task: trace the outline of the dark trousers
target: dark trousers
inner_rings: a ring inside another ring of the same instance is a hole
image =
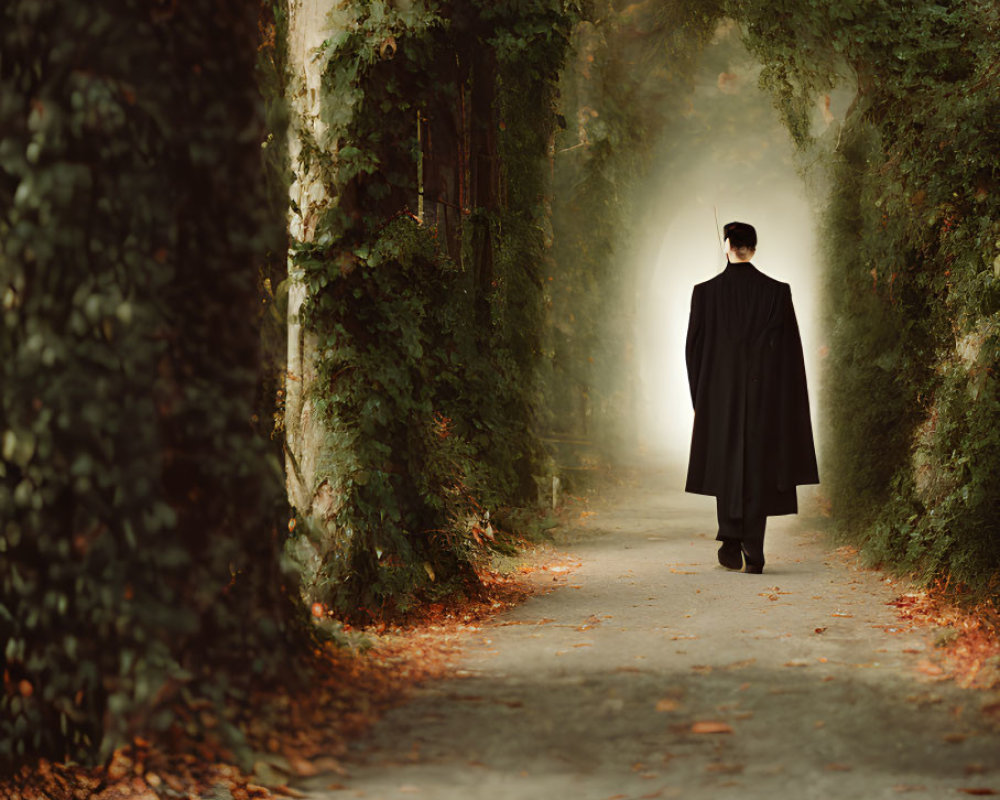
[[[716,538],[718,541],[735,540],[740,542],[748,563],[763,566],[764,562],[763,545],[767,516],[762,514],[756,515],[745,515],[741,517],[731,517],[723,507],[723,502],[717,497],[717,511],[719,530]]]

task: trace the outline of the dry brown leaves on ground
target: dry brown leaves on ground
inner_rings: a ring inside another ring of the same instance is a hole
[[[935,641],[940,655],[940,675],[952,678],[962,687],[987,689],[1000,687],[1000,610],[994,603],[982,602],[968,606],[959,605],[953,599],[955,595],[945,583],[940,583],[926,590],[907,592],[891,602],[904,624],[910,627],[936,627],[942,630]]]
[[[298,778],[324,773],[343,773],[340,761],[350,740],[364,733],[387,709],[403,701],[415,684],[444,675],[458,655],[462,639],[482,622],[550,586],[545,583],[547,574],[565,576],[576,566],[568,558],[548,552],[514,576],[484,575],[469,600],[427,605],[400,626],[374,625],[360,631],[373,645],[364,651],[330,645],[315,651],[308,671],[315,677],[303,683],[256,688],[246,703],[254,712],[244,731],[254,755],[253,769],[249,773],[232,764],[234,757],[225,747],[176,735],[154,743],[138,738],[128,747],[117,750],[107,765],[93,769],[41,760],[0,781],[0,796],[5,800],[156,800],[166,798],[231,797],[235,800],[270,800],[274,798],[304,796],[288,785]],[[189,708],[178,708],[180,719],[191,713]],[[533,573],[543,579],[527,580]]]

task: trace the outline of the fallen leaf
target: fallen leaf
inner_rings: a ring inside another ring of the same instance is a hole
[[[928,660],[924,659],[917,664],[917,670],[924,674],[932,676],[941,676],[945,671],[938,665]]]
[[[677,700],[672,698],[665,698],[660,700],[656,703],[655,710],[658,712],[671,712],[677,710],[679,704]]]
[[[950,733],[942,736],[942,740],[948,743],[956,744],[964,742],[969,736],[969,734],[961,733]]]
[[[814,633],[819,634],[821,634],[827,630],[827,627],[823,626],[824,627],[818,627],[814,629]]]
[[[784,666],[789,667],[804,667],[808,666],[809,662],[804,659],[793,659],[785,663]]]
[[[310,761],[304,758],[297,756],[289,756],[289,765],[294,775],[301,777],[311,777],[316,775],[319,771],[315,765]]]
[[[733,733],[732,727],[726,723],[714,721],[701,721],[694,723],[691,727],[691,733],[698,734],[710,734]]]
[[[970,795],[983,796],[1000,794],[1000,792],[991,788],[985,787],[967,787],[965,788],[960,788],[956,791]]]
[[[273,788],[273,792],[284,797],[297,798],[307,798],[309,795],[285,785],[281,785]]]
[[[851,618],[854,616],[851,614],[840,612],[835,612],[830,615],[834,617],[847,618]]]

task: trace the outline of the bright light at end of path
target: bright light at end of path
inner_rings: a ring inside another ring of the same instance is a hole
[[[642,425],[649,450],[672,461],[686,461],[693,418],[684,351],[693,285],[717,275],[726,265],[721,253],[711,204],[693,202],[677,210],[661,231],[650,231],[651,240],[645,251],[648,263],[640,268],[637,343],[643,415]],[[817,287],[819,268],[815,253],[815,223],[800,181],[789,164],[790,175],[776,175],[755,201],[733,202],[731,197],[719,211],[720,224],[735,220],[752,223],[758,231],[759,245],[753,263],[766,274],[791,285],[806,358],[815,428],[818,371],[813,363],[817,352]]]

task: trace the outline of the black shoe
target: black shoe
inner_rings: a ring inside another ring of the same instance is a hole
[[[746,561],[745,573],[750,574],[762,574],[764,565],[763,553],[761,553],[759,559],[751,555],[745,545],[741,545],[741,553]]]
[[[724,567],[731,570],[741,570],[743,567],[743,554],[739,542],[732,540],[723,540],[718,552],[718,559],[720,564]]]

